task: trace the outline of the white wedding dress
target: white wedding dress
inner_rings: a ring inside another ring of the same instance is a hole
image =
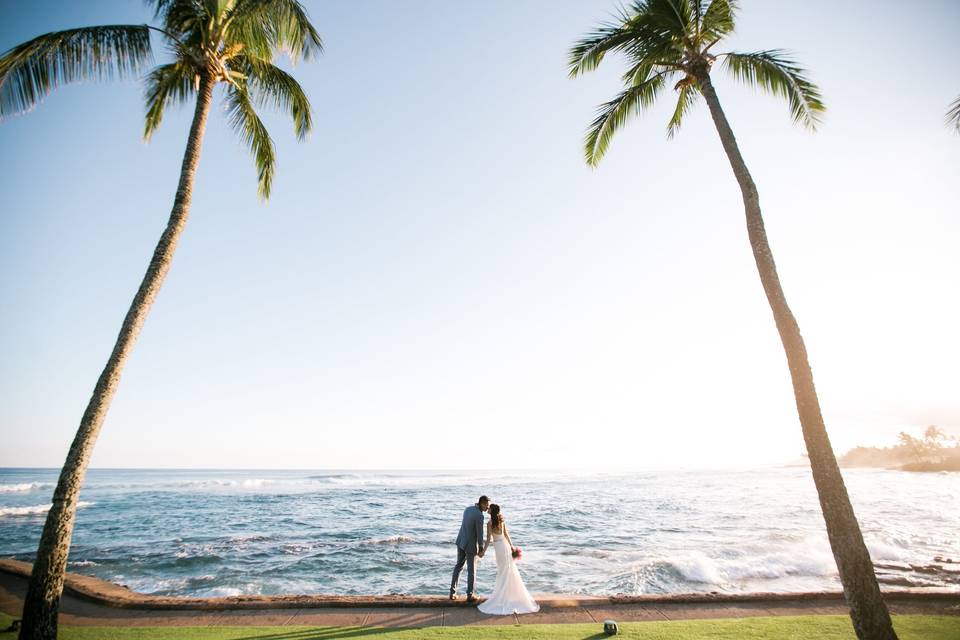
[[[477,607],[484,614],[501,615],[532,613],[538,612],[540,608],[536,601],[532,598],[527,589],[513,559],[510,546],[504,536],[494,533],[492,537],[492,544],[494,548],[497,567],[497,575],[493,591],[489,597]]]

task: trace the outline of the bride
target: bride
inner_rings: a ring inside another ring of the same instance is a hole
[[[485,601],[478,606],[478,610],[486,614],[501,615],[532,613],[539,611],[539,605],[530,595],[516,566],[513,558],[514,548],[499,505],[491,504],[489,508],[490,519],[487,525],[487,535],[481,556],[484,555],[492,540],[495,551],[497,574],[493,592]]]

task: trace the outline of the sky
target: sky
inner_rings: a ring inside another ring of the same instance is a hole
[[[675,140],[664,136],[672,95],[620,132],[597,170],[582,162],[582,136],[597,106],[619,91],[624,60],[611,56],[596,73],[572,81],[565,76],[566,50],[618,7],[613,1],[498,0],[480,3],[376,0],[304,1],[327,47],[323,57],[292,69],[314,105],[314,132],[300,143],[282,113],[264,117],[277,145],[278,165],[270,202],[258,201],[254,164],[227,124],[219,92],[204,142],[191,214],[171,270],[135,347],[93,454],[92,467],[415,469],[583,468],[629,470],[770,465],[797,460],[804,450],[786,363],[750,252],[739,191],[704,104],[692,111]],[[838,453],[858,444],[891,445],[899,432],[935,424],[960,434],[960,300],[956,294],[960,268],[960,136],[944,126],[944,113],[960,91],[956,70],[960,4],[948,0],[786,3],[743,0],[735,34],[722,50],[791,49],[821,89],[829,112],[815,134],[791,124],[787,105],[714,72],[717,91],[759,188],[767,229],[784,288],[805,338],[829,433]],[[143,141],[142,83],[132,80],[64,86],[29,113],[0,121],[0,301],[0,466],[59,467],[172,206],[191,110],[173,107],[149,144]],[[0,3],[0,51],[45,32],[84,25],[149,22],[149,8],[132,0],[85,2]],[[168,55],[153,41],[158,63]]]

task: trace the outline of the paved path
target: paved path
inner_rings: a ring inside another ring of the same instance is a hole
[[[489,616],[479,613],[474,605],[456,604],[440,599],[384,599],[376,606],[377,599],[371,599],[368,607],[358,600],[348,605],[325,605],[323,600],[298,597],[300,606],[287,606],[283,600],[259,599],[245,602],[208,599],[202,602],[204,608],[149,608],[152,598],[135,595],[144,601],[113,606],[90,600],[97,597],[83,591],[83,585],[101,583],[104,589],[119,589],[114,585],[68,573],[67,588],[61,604],[61,624],[81,626],[284,626],[293,625],[371,627],[407,627],[503,624],[596,623],[609,618],[622,622],[785,615],[846,614],[847,610],[840,594],[809,594],[788,598],[774,596],[716,597],[710,601],[692,602],[677,598],[652,597],[645,599],[631,598],[629,602],[615,602],[609,598],[539,596],[541,613],[518,616]],[[892,613],[957,615],[960,630],[960,592],[931,595],[888,595],[887,600]],[[15,617],[21,614],[27,579],[17,566],[13,571],[8,561],[0,561],[0,610]]]

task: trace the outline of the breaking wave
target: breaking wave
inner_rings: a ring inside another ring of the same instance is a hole
[[[23,516],[43,514],[50,510],[52,504],[40,505],[16,507],[0,507],[0,517],[11,516]],[[81,508],[91,506],[96,503],[92,502],[79,501],[76,508]]]
[[[414,538],[408,536],[398,535],[380,538],[373,538],[363,541],[362,544],[373,545],[398,544],[415,542]]]
[[[36,482],[32,482],[28,483],[8,484],[0,484],[0,494],[7,493],[14,493],[27,492],[35,490],[52,488],[54,486],[52,483]]]

